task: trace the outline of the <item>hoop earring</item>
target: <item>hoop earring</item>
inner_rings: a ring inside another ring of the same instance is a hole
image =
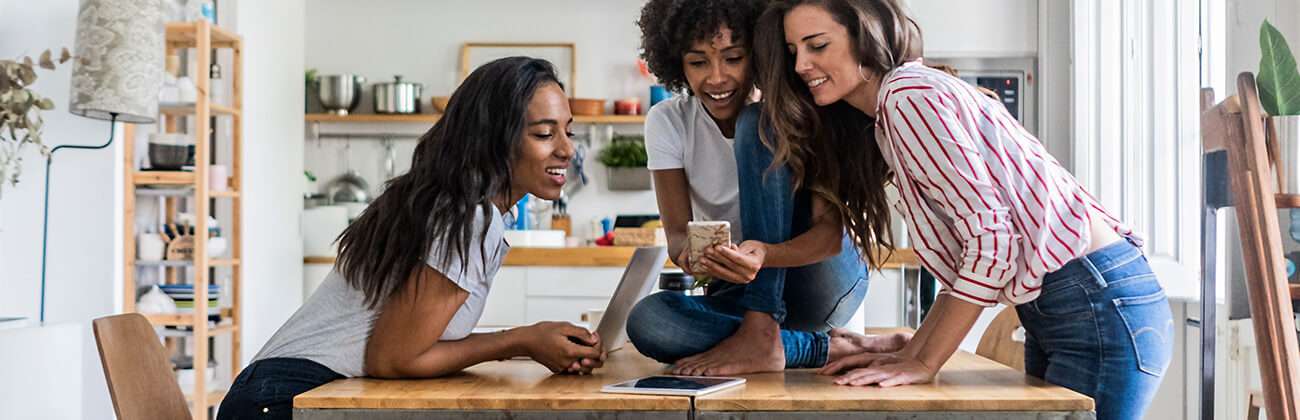
[[[871,82],[871,78],[868,77],[864,74],[862,65],[858,63],[858,72],[860,76],[864,82],[869,83]]]

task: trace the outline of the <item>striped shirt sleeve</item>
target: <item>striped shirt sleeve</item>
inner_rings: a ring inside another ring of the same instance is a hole
[[[929,85],[900,86],[887,94],[881,106],[883,125],[901,168],[894,168],[900,177],[904,177],[933,204],[941,207],[950,218],[962,251],[957,272],[948,291],[954,297],[985,307],[996,305],[1000,293],[1017,274],[1017,246],[1011,246],[1018,238],[1011,221],[1010,208],[1004,203],[991,172],[981,155],[979,146],[966,129],[957,113],[941,99],[941,93]]]

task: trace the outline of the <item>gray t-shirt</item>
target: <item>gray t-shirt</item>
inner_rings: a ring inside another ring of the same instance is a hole
[[[729,221],[733,242],[740,243],[742,229],[740,217],[738,175],[733,139],[725,137],[697,97],[686,95],[679,95],[653,106],[646,116],[645,135],[649,170],[684,169],[689,187],[689,197],[694,221]]]
[[[366,344],[378,313],[365,307],[363,293],[349,285],[339,272],[333,270],[312,295],[271,338],[253,360],[284,357],[307,359],[321,364],[346,377],[365,376],[364,365]],[[488,292],[509,248],[504,239],[504,222],[496,205],[488,205],[491,209],[490,220],[485,220],[481,212],[475,211],[472,240],[466,250],[470,253],[466,269],[462,271],[462,258],[452,254],[444,266],[442,256],[452,250],[435,242],[425,263],[470,293],[467,300],[461,305],[440,337],[440,341],[459,340],[469,335],[482,314]],[[479,236],[487,225],[486,238]]]

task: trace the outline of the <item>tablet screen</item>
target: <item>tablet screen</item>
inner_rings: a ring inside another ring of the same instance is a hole
[[[669,376],[650,376],[636,381],[634,387],[639,388],[675,389],[684,390],[699,390],[729,382],[733,380],[732,378],[688,378]]]

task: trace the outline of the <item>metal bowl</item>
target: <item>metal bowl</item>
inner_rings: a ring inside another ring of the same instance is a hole
[[[179,170],[188,165],[194,165],[193,161],[195,150],[193,145],[180,145],[153,143],[148,143],[148,156],[151,169],[172,170]]]
[[[354,110],[360,102],[362,86],[365,82],[364,77],[348,74],[322,75],[317,78],[317,93],[321,104],[328,112],[340,115],[345,115]]]

